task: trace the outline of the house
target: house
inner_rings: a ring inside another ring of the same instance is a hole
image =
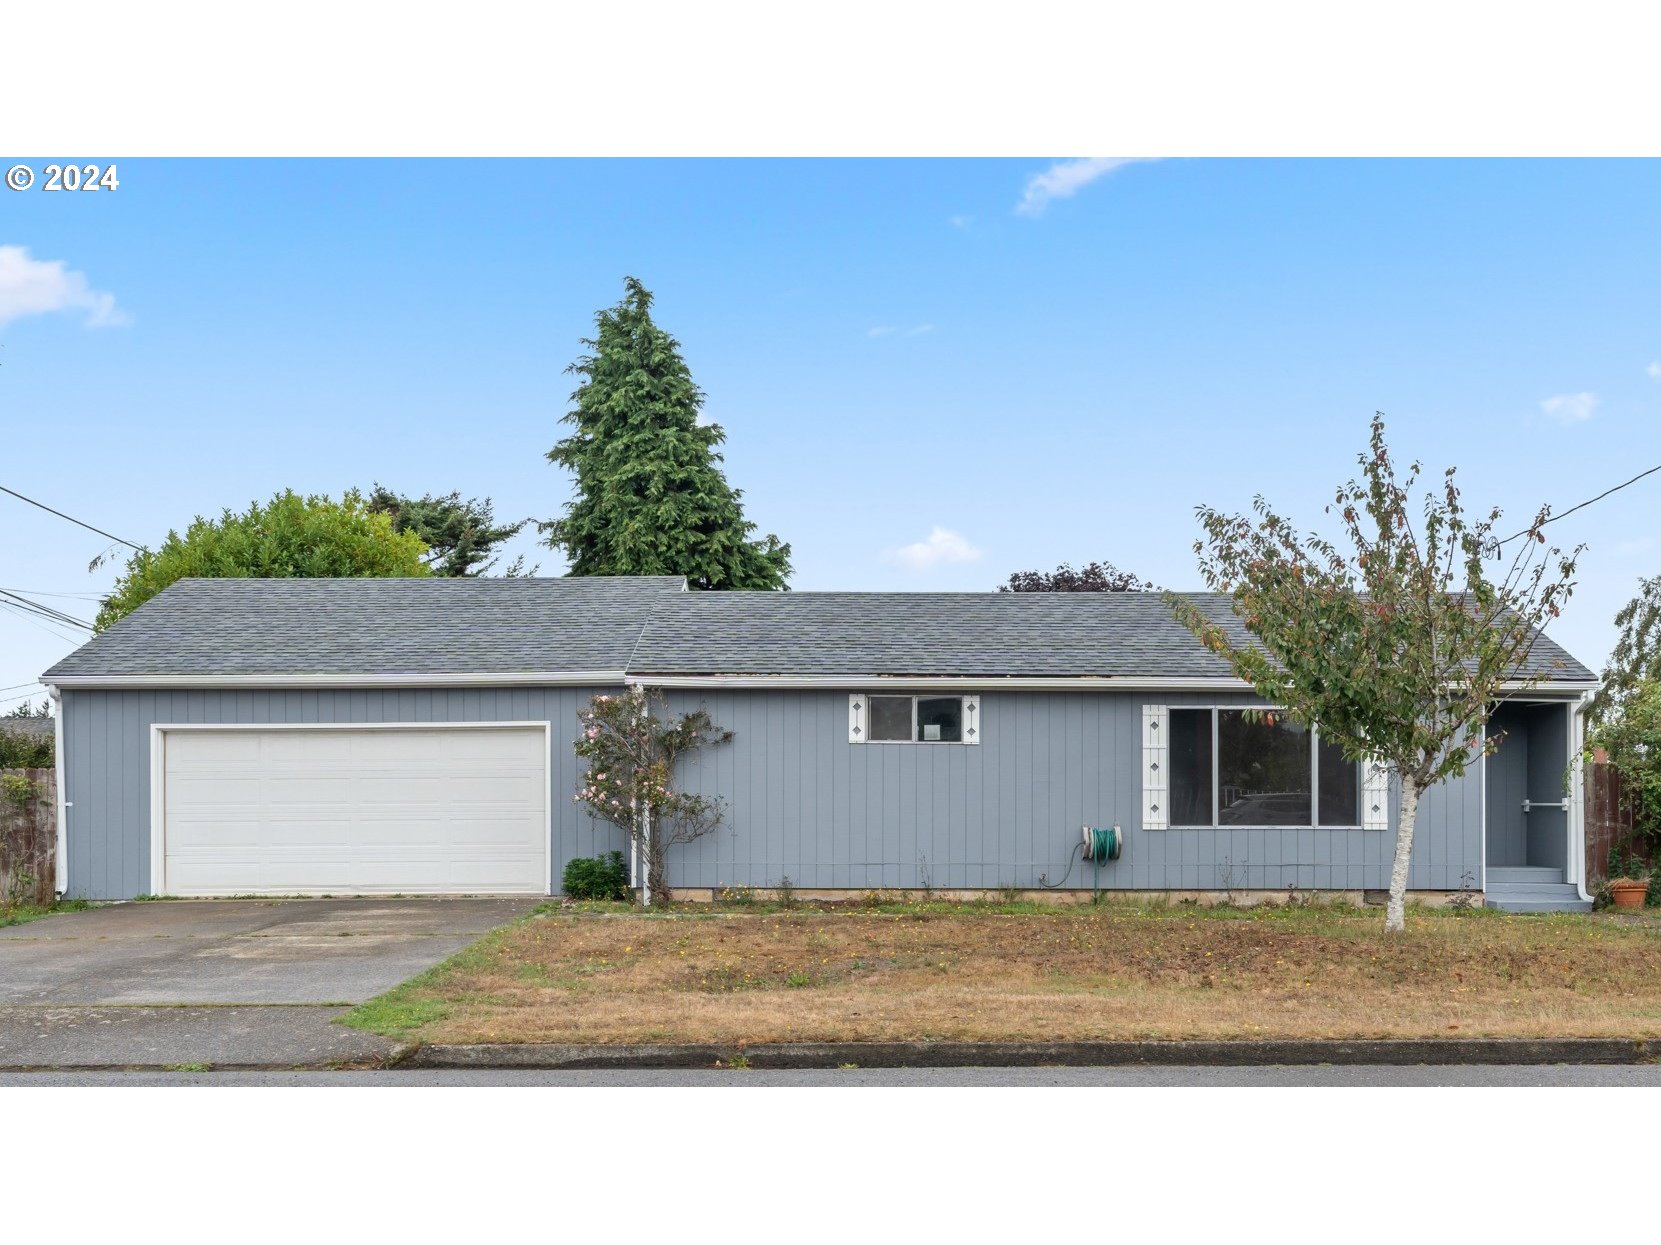
[[[566,860],[627,846],[575,803],[577,710],[595,694],[637,684],[661,691],[673,710],[703,705],[735,738],[684,759],[679,782],[726,801],[721,831],[673,850],[670,879],[681,893],[789,882],[800,892],[877,889],[1090,888],[1092,870],[1074,866],[1082,826],[1121,826],[1124,854],[1099,872],[1102,887],[1135,892],[1359,892],[1387,887],[1395,807],[1387,779],[1274,712],[1178,624],[1156,594],[689,593],[679,578],[190,580],[177,583],[44,674],[60,705],[63,808],[60,888],[75,897],[316,893],[555,891]],[[1583,906],[1580,801],[1563,797],[1594,675],[1542,635],[1525,672],[1543,678],[1500,707],[1492,727],[1507,733],[1498,755],[1429,793],[1421,805],[1409,887],[1424,894],[1476,893],[1508,907]],[[1206,614],[1242,634],[1225,597],[1195,594]]]

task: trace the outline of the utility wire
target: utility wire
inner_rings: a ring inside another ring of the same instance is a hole
[[[133,543],[64,513],[4,486],[0,486],[0,491],[10,495],[47,512],[137,551],[143,551],[145,547]]]
[[[1552,523],[1607,497],[1650,475],[1661,472],[1661,464],[1657,464],[1633,477],[1604,491],[1596,496],[1571,507],[1561,513],[1550,516],[1540,526]],[[1497,543],[1494,548],[1499,548],[1519,538],[1527,535],[1534,528],[1526,528]]]
[[[7,600],[15,606],[24,608],[45,618],[85,629],[89,631],[94,629],[92,624],[49,606],[34,601],[0,588],[0,600]]]

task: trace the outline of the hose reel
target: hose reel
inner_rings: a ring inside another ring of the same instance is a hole
[[[1095,827],[1084,825],[1082,829],[1082,842],[1070,853],[1068,867],[1060,882],[1050,883],[1045,876],[1040,876],[1039,885],[1045,889],[1056,889],[1065,886],[1074,866],[1080,860],[1089,860],[1093,870],[1093,900],[1099,900],[1101,864],[1117,861],[1121,857],[1125,838],[1119,826]]]

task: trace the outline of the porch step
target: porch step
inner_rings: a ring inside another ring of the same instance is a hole
[[[1508,872],[1534,872],[1530,870],[1490,870],[1485,895],[1485,906],[1510,913],[1590,912],[1593,906],[1590,901],[1581,899],[1575,886],[1561,881],[1561,870],[1542,870],[1538,872],[1554,874],[1558,881],[1496,881],[1496,875]]]
[[[1559,868],[1532,866],[1492,866],[1487,869],[1487,881],[1491,884],[1565,884],[1564,871]]]

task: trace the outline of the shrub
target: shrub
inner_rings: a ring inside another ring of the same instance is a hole
[[[574,858],[566,865],[562,879],[562,888],[566,896],[580,900],[624,900],[628,895],[628,875],[622,852],[613,851],[593,858]]]
[[[51,768],[54,763],[54,738],[50,735],[37,735],[8,730],[5,721],[0,719],[0,768]]]

